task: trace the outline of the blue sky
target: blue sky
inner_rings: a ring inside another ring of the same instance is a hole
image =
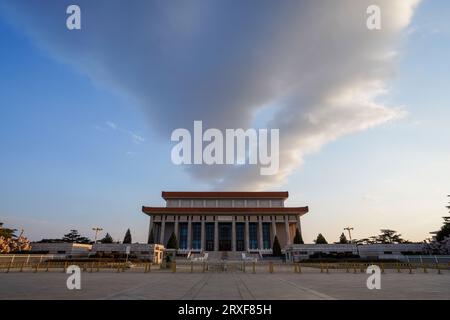
[[[0,16],[0,147],[0,218],[6,225],[21,228],[35,241],[45,237],[59,237],[70,229],[78,229],[85,235],[92,237],[91,227],[100,226],[121,241],[127,228],[131,228],[135,241],[146,241],[148,220],[140,211],[141,205],[162,205],[161,190],[211,190],[217,186],[170,162],[171,138],[159,125],[164,108],[158,108],[154,114],[143,108],[139,96],[116,89],[117,85],[102,81],[82,68],[78,67],[62,54],[55,54],[47,43],[29,32],[26,19],[18,21],[7,9]],[[450,182],[450,126],[449,85],[450,27],[447,16],[450,6],[447,0],[422,1],[409,26],[402,31],[404,36],[399,42],[392,75],[386,81],[388,92],[377,99],[388,105],[400,106],[406,115],[399,119],[378,124],[372,128],[346,134],[321,145],[318,151],[309,152],[286,179],[278,181],[266,189],[289,190],[291,197],[287,205],[310,205],[310,213],[303,218],[304,239],[309,243],[321,231],[329,241],[336,241],[346,225],[355,227],[355,237],[364,237],[376,234],[380,228],[393,228],[412,240],[422,240],[440,226]]]

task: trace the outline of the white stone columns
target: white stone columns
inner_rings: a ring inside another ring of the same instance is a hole
[[[165,235],[164,236],[165,232],[165,218],[166,218],[164,214],[161,218],[161,222],[160,239],[160,244],[161,244],[165,246],[166,244],[164,243]]]
[[[153,228],[154,228],[153,225],[153,220],[152,216],[150,216],[149,223],[149,227],[148,240],[153,229],[153,237],[154,237],[153,241],[156,242],[155,236]]]
[[[177,239],[177,240],[179,244],[179,235],[178,230],[179,226],[178,219],[179,218],[176,214],[175,216],[174,227],[174,233]]]
[[[217,251],[219,250],[219,231],[218,222],[219,221],[215,220],[214,225],[214,250]]]
[[[286,238],[286,245],[287,245],[291,244],[289,228],[289,216],[287,215],[285,215],[285,222]]]
[[[203,216],[201,221],[201,250],[204,251],[205,249],[205,222],[206,216]]]
[[[188,216],[188,225],[187,244],[187,248],[189,251],[192,247],[192,217],[190,216]]]
[[[301,234],[302,234],[301,227],[300,215],[297,215],[297,227],[300,233]]]
[[[232,251],[236,251],[236,223],[235,218],[236,217],[232,216]]]
[[[258,233],[259,239],[258,243],[259,249],[264,249],[263,244],[263,233],[262,216],[260,216],[258,217],[259,223],[259,228]]]
[[[246,216],[245,219],[245,249],[248,251],[250,248],[249,231],[249,216]]]

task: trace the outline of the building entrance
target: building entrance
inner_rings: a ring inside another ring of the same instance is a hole
[[[219,251],[231,251],[232,230],[232,226],[231,223],[219,223]]]

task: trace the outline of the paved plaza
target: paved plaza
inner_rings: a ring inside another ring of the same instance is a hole
[[[412,274],[389,271],[381,276],[381,290],[369,290],[366,286],[367,274],[338,272],[330,273],[311,272],[295,273],[284,272],[276,273],[254,273],[233,272],[219,273],[157,272],[145,273],[128,271],[123,273],[107,272],[82,272],[82,290],[68,290],[66,286],[68,275],[61,272],[22,272],[0,273],[0,299],[166,299],[246,299],[250,300],[269,299],[450,299],[450,272],[444,270],[442,274],[417,272]]]

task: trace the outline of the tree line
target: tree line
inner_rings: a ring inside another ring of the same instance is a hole
[[[83,236],[79,234],[78,230],[72,229],[69,233],[65,234],[62,238],[50,239],[43,239],[37,242],[40,243],[72,243],[91,244],[95,243],[90,238]],[[105,244],[120,243],[120,241],[115,241],[109,233],[105,233],[107,234],[97,242]],[[132,244],[132,237],[130,229],[127,229],[124,237],[122,243],[127,244]]]

